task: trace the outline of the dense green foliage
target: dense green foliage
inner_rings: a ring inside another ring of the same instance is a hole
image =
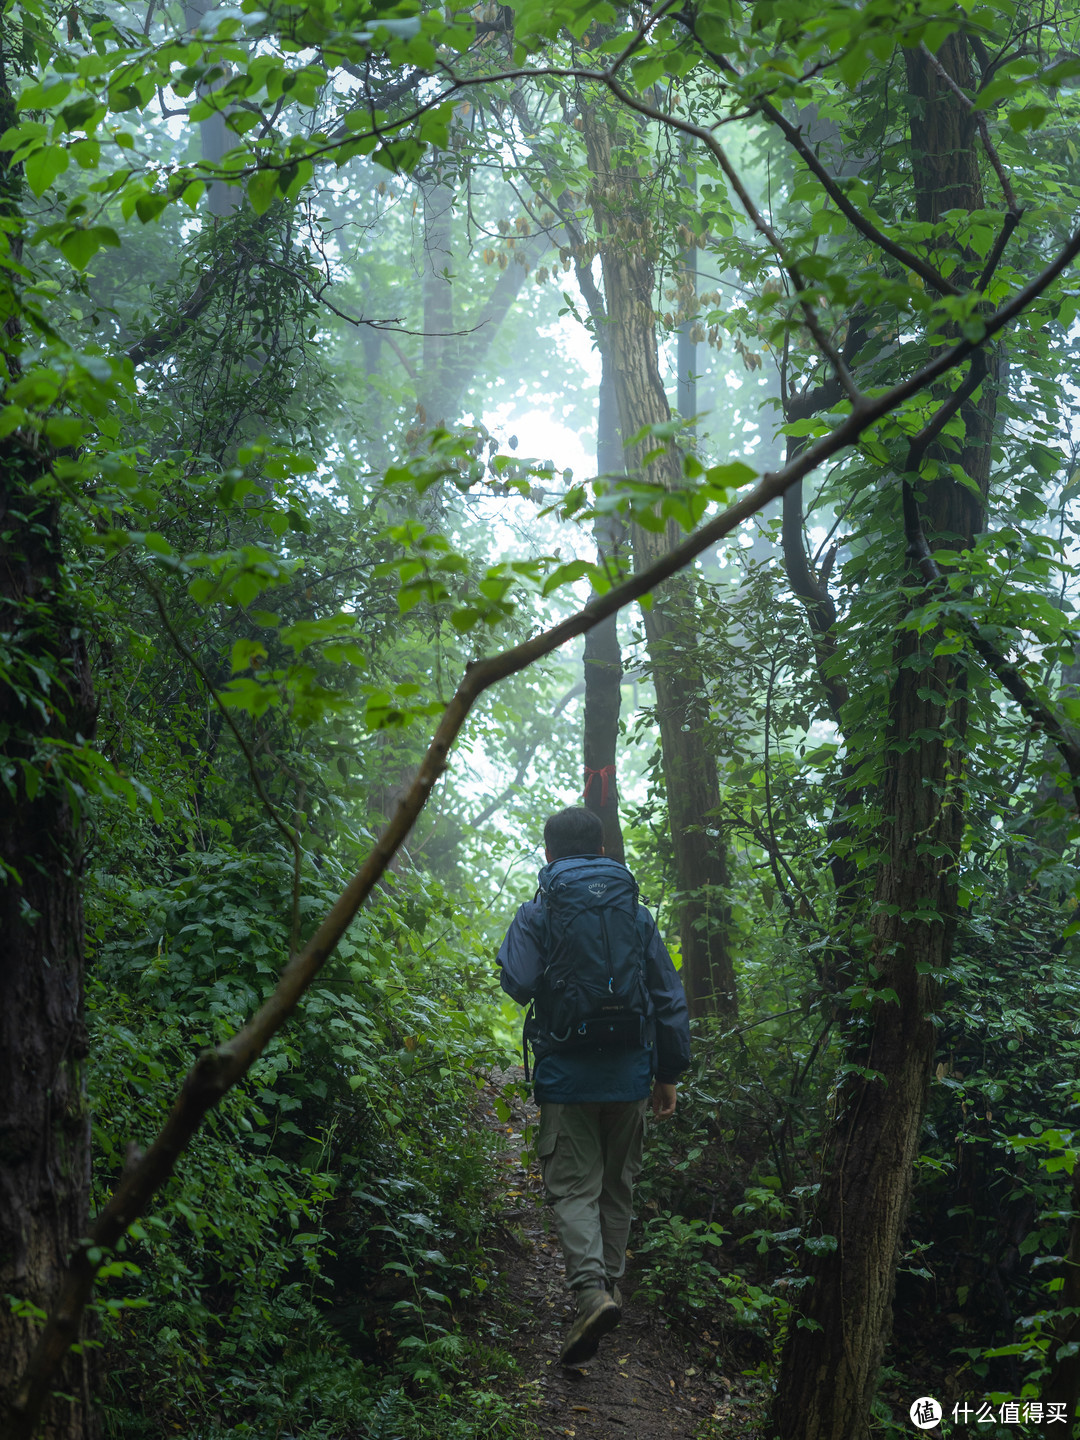
[[[491,1136],[473,1124],[478,1070],[499,1053],[488,966],[465,959],[471,936],[466,910],[435,882],[404,877],[393,881],[355,929],[286,1036],[264,1053],[247,1085],[230,1093],[167,1191],[160,1212],[137,1226],[102,1293],[106,1417],[116,1435],[337,1434],[343,1426],[368,1425],[395,1394],[403,1433],[480,1436],[498,1424],[503,1409],[493,1394],[487,1404],[475,1386],[499,1357],[473,1352],[455,1333],[454,1316],[474,1306],[496,1277],[485,1254],[482,1217],[490,1188]],[[279,896],[289,888],[290,858],[269,850],[217,849],[192,856],[188,871],[152,888],[104,881],[91,911],[99,933],[91,989],[97,1184],[105,1188],[126,1162],[119,1137],[136,1146],[153,1138],[176,1081],[194,1053],[231,1033],[273,985],[288,936]],[[341,877],[327,864],[301,896],[302,915],[325,907]],[[471,1374],[467,1399],[456,1398]]]
[[[716,516],[762,468],[834,434],[863,400],[899,384],[960,338],[979,344],[993,313],[1064,250],[1080,201],[1074,4],[1031,20],[1014,4],[711,4],[646,13],[574,0],[446,12],[410,3],[53,12],[27,0],[3,17],[5,395],[0,417],[13,552],[52,525],[65,554],[52,604],[6,595],[0,655],[4,688],[40,726],[3,724],[3,782],[11,809],[55,792],[72,812],[85,876],[94,1208],[157,1129],[195,1056],[236,1034],[393,816],[438,718],[472,660],[533,634],[631,567],[595,563],[594,521],[660,536]],[[771,1383],[814,1257],[839,1248],[815,1219],[830,1124],[882,1011],[901,998],[884,980],[883,921],[943,927],[951,956],[929,976],[937,1049],[899,1272],[894,1335],[873,1424],[895,1428],[910,1391],[1032,1396],[1070,1353],[1066,1252],[1074,1226],[1078,1033],[1076,818],[1060,751],[1076,740],[1078,475],[1074,388],[1079,290],[1068,268],[1032,298],[915,469],[913,440],[961,380],[916,389],[806,482],[793,542],[770,513],[692,572],[693,656],[704,678],[696,726],[719,773],[721,805],[698,828],[725,842],[740,1017],[702,1022],[675,1123],[655,1134],[633,1243],[640,1296],[704,1337],[717,1365]],[[295,1015],[216,1110],[103,1275],[88,1353],[109,1437],[515,1435],[529,1423],[505,1398],[510,1362],[480,1322],[498,1309],[493,1138],[476,1120],[477,1085],[512,1054],[511,1008],[500,1002],[490,957],[515,903],[530,893],[541,818],[579,792],[578,652],[548,657],[483,696],[419,825]],[[556,454],[569,432],[592,445],[597,263],[614,229],[647,267],[659,357],[681,329],[696,347],[701,415],[651,427],[640,473],[593,485]],[[648,649],[635,621],[624,622],[623,818],[629,858],[675,952],[680,906]],[[939,852],[955,900],[899,916],[878,888],[890,849],[889,779],[898,751],[952,749],[963,839]],[[933,107],[911,88],[962,41],[971,74],[941,90],[970,124],[968,189],[929,214],[915,130]],[[939,579],[915,573],[910,515],[949,485],[980,499],[978,538],[931,532]],[[900,667],[917,674],[936,719],[917,735],[886,743]],[[97,699],[96,735],[59,733],[83,647]],[[633,200],[592,166],[586,132],[596,123]],[[537,408],[561,427],[519,450],[513,429]],[[646,466],[676,448],[682,485],[659,485]],[[73,646],[41,649],[58,626]]]

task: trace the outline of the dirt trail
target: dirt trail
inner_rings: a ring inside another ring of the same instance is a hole
[[[504,1199],[499,1217],[507,1241],[497,1260],[505,1294],[500,1343],[514,1354],[521,1370],[517,1383],[537,1408],[530,1410],[541,1436],[589,1437],[595,1440],[690,1440],[708,1431],[706,1420],[723,1417],[728,1408],[723,1390],[704,1381],[698,1360],[651,1309],[635,1301],[632,1259],[622,1283],[623,1317],[619,1328],[604,1340],[595,1359],[579,1369],[559,1365],[560,1342],[573,1317],[573,1305],[564,1284],[561,1252],[547,1208],[536,1201],[542,1192],[537,1166],[527,1173],[521,1161],[525,1126],[539,1121],[535,1103],[513,1099],[509,1121],[500,1121],[494,1105],[505,1083],[524,1079],[519,1069],[493,1073],[480,1096],[482,1119],[504,1134],[507,1147],[500,1161],[504,1174]]]

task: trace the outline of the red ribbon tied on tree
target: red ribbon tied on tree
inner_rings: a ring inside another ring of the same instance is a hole
[[[588,802],[591,787],[594,780],[599,778],[601,782],[600,807],[606,806],[609,798],[609,782],[613,785],[615,781],[616,769],[615,765],[609,765],[599,769],[593,769],[588,766],[584,767],[585,780],[584,784],[583,801]]]

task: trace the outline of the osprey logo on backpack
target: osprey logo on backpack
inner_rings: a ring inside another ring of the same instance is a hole
[[[543,912],[546,968],[524,1026],[523,1042],[531,1043],[536,1057],[561,1049],[638,1048],[651,1044],[651,1004],[645,977],[645,941],[638,919],[638,885],[624,865],[602,856],[575,856],[554,861],[540,872],[538,896]]]

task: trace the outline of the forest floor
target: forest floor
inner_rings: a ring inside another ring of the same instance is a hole
[[[526,1127],[539,1123],[535,1102],[504,1093],[504,1087],[524,1080],[519,1067],[505,1072],[493,1071],[480,1096],[480,1118],[505,1137],[501,1154],[502,1192],[495,1205],[501,1248],[491,1259],[501,1273],[497,1310],[488,1314],[493,1339],[516,1359],[518,1372],[506,1387],[519,1397],[539,1436],[617,1440],[723,1440],[752,1433],[754,1402],[740,1376],[731,1381],[718,1373],[713,1352],[697,1338],[680,1334],[663,1315],[636,1298],[632,1249],[628,1254],[627,1276],[620,1282],[624,1315],[619,1328],[603,1340],[596,1358],[583,1367],[567,1368],[558,1363],[561,1342],[574,1317],[573,1303],[564,1283],[561,1251],[543,1195],[538,1165],[526,1153]],[[496,1112],[497,1099],[510,1106],[510,1120],[501,1120]]]

